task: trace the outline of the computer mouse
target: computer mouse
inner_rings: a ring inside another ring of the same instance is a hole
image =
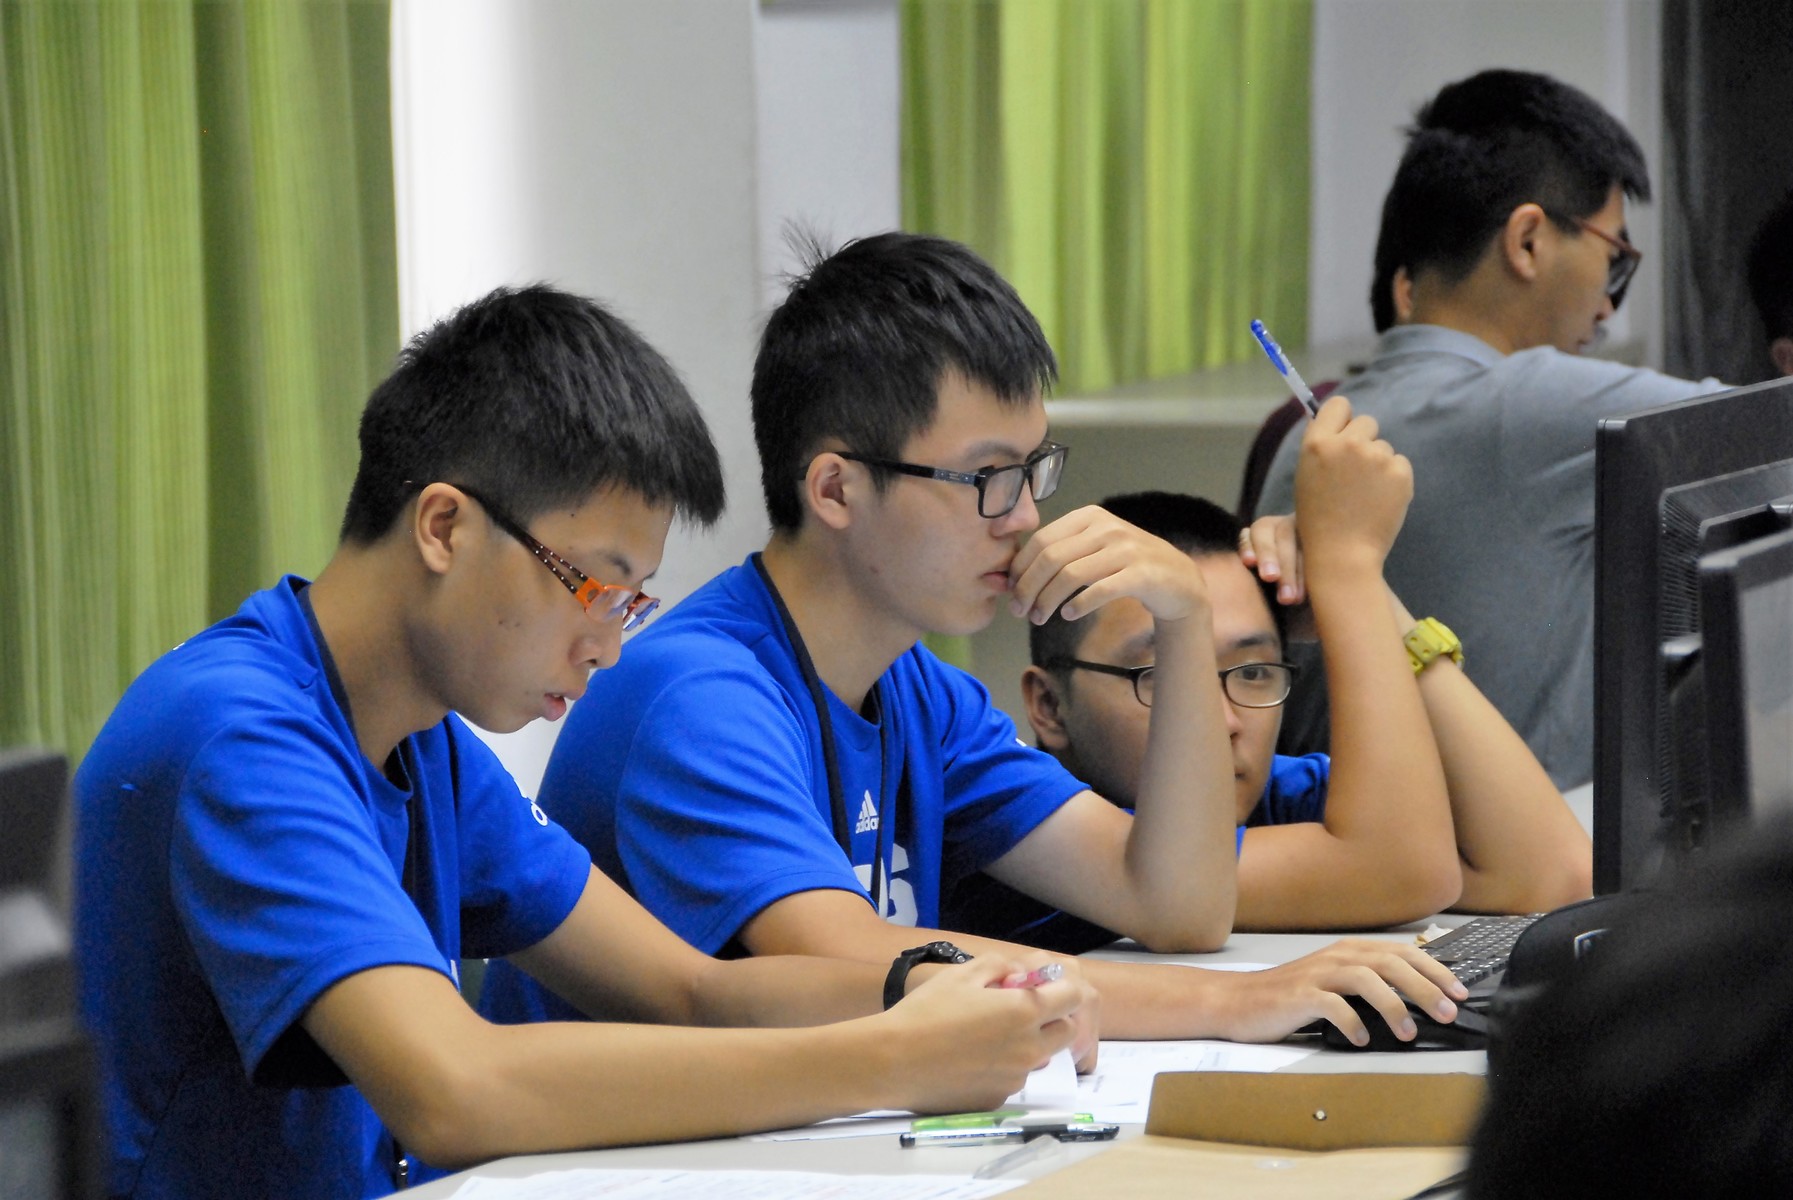
[[[1321,1024],[1322,1045],[1332,1049],[1351,1051],[1409,1051],[1419,1049],[1452,1050],[1486,1049],[1488,1033],[1487,1017],[1459,1005],[1455,1022],[1441,1023],[1412,1001],[1402,998],[1417,1027],[1417,1035],[1412,1041],[1401,1041],[1394,1033],[1381,1013],[1361,996],[1345,997],[1368,1029],[1370,1036],[1368,1044],[1363,1046],[1354,1045],[1342,1031],[1328,1021]]]

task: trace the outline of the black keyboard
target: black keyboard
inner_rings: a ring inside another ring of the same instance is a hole
[[[1421,949],[1450,969],[1460,982],[1471,987],[1504,972],[1513,946],[1520,935],[1543,914],[1477,917],[1425,944]]]

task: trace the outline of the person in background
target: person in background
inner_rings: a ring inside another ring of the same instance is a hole
[[[110,1148],[108,1196],[375,1197],[444,1169],[509,1154],[730,1134],[883,1107],[955,1110],[995,1105],[1072,1036],[1077,984],[995,988],[1020,968],[998,953],[940,974],[883,1014],[880,968],[797,957],[721,963],[689,948],[591,866],[588,854],[531,803],[457,714],[497,732],[561,714],[657,603],[639,589],[655,572],[674,515],[709,524],[724,504],[720,463],[698,410],[667,362],[595,302],[537,286],[491,293],[417,337],[367,403],[360,426],[361,457],[336,552],[314,583],[290,575],[154,663],[129,687],[77,773],[76,934],[82,1010],[99,1046]],[[503,1028],[483,1022],[459,994],[459,958],[511,954],[602,1022]]]
[[[1445,624],[1415,620],[1383,581],[1381,568],[1405,511],[1412,481],[1405,460],[1389,452],[1342,453],[1316,421],[1297,478],[1297,516],[1312,618],[1321,631],[1334,720],[1333,752],[1286,758],[1274,753],[1284,699],[1308,683],[1286,659],[1286,611],[1240,557],[1242,527],[1229,512],[1203,499],[1157,492],[1112,497],[1101,506],[1192,556],[1207,584],[1235,780],[1239,889],[1235,927],[1242,929],[1359,928],[1418,920],[1445,908],[1512,914],[1547,910],[1591,894],[1591,843],[1536,760],[1454,660],[1463,650]],[[1153,630],[1136,606],[1118,601],[1079,621],[1053,620],[1032,629],[1022,693],[1036,742],[1102,794],[1124,806],[1136,787],[1157,687]],[[1117,935],[1050,910],[985,877],[974,877],[956,895],[947,924],[1072,953],[1112,940]],[[1359,416],[1352,424],[1372,446],[1373,421]],[[1322,422],[1336,421],[1350,402],[1336,398]]]
[[[1541,74],[1495,69],[1446,86],[1420,110],[1383,208],[1370,301],[1380,340],[1367,368],[1340,388],[1414,464],[1415,492],[1402,537],[1386,562],[1387,581],[1416,612],[1443,614],[1474,653],[1469,670],[1479,689],[1524,739],[1560,789],[1585,783],[1592,776],[1593,450],[1596,421],[1720,389],[1716,381],[1690,382],[1584,355],[1621,301],[1642,253],[1626,235],[1626,200],[1648,200],[1650,188],[1642,151],[1620,123],[1583,92]],[[1300,439],[1290,435],[1271,463],[1258,512],[1291,512]],[[1288,554],[1266,543],[1259,569],[1275,580]],[[1283,600],[1300,599],[1294,580],[1283,580]]]

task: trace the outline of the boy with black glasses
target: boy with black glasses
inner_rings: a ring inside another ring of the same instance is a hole
[[[1590,894],[1590,841],[1529,750],[1456,665],[1462,650],[1442,622],[1414,620],[1383,582],[1381,569],[1412,494],[1408,464],[1374,437],[1375,424],[1335,397],[1308,428],[1297,486],[1304,577],[1313,621],[1322,633],[1334,721],[1333,755],[1275,756],[1283,701],[1303,682],[1285,656],[1287,611],[1240,557],[1243,530],[1232,514],[1202,499],[1163,493],[1133,494],[1102,501],[1108,511],[1169,541],[1196,562],[1207,586],[1231,752],[1240,882],[1234,925],[1242,929],[1362,928],[1417,920],[1445,908],[1513,914],[1547,910]],[[1160,693],[1152,621],[1135,605],[1120,600],[1080,621],[1052,620],[1033,629],[1022,691],[1037,743],[1105,796],[1124,806],[1137,794],[1153,705]],[[950,903],[946,924],[1069,953],[1106,943],[1114,933],[1049,909],[981,875],[965,882]]]
[[[507,1154],[729,1134],[888,1106],[953,1110],[998,1104],[1042,1060],[1071,1041],[1078,986],[994,987],[1020,966],[998,956],[938,974],[892,1012],[879,1014],[883,969],[803,958],[724,963],[693,951],[591,867],[589,855],[528,800],[455,712],[499,732],[560,715],[654,605],[639,589],[656,570],[673,516],[711,523],[724,503],[719,461],[698,410],[667,363],[621,322],[589,301],[541,287],[492,293],[417,337],[361,418],[361,459],[337,551],[314,583],[290,575],[150,666],[124,696],[77,773],[76,918],[83,1012],[99,1044],[111,1151],[108,1196],[372,1197],[445,1168]],[[510,954],[604,1023],[501,1028],[481,1020],[459,995],[458,959]],[[670,1025],[812,1025],[821,1029],[689,1030]]]
[[[981,868],[1027,893],[1168,951],[1214,949],[1234,923],[1233,786],[1205,583],[1186,554],[1095,507],[1076,511],[1040,529],[1037,504],[1056,488],[1065,453],[1049,441],[1043,397],[1057,370],[1051,349],[1014,290],[966,248],[935,238],[888,233],[853,243],[814,265],[769,320],[754,369],[754,424],[773,536],[765,550],[710,582],[634,642],[624,666],[598,677],[556,744],[541,800],[592,851],[595,861],[701,951],[726,954],[815,953],[885,965],[942,938],[939,899],[961,876]],[[970,634],[1006,608],[1039,623],[1055,612],[1076,619],[1125,597],[1149,614],[1157,635],[1159,689],[1134,817],[1105,801],[1047,755],[1020,743],[981,685],[919,644],[924,634]],[[1276,1039],[1318,1017],[1366,1037],[1341,993],[1362,993],[1397,1026],[1407,1019],[1390,984],[1449,1019],[1454,982],[1419,952],[1382,943],[1340,946],[1275,970],[1248,975],[1091,962],[1081,972],[1102,994],[1101,1032],[1109,1036]],[[488,978],[484,1010],[502,1019],[538,1019],[566,1008],[513,970]],[[1086,1006],[1079,1045],[1087,1062],[1097,1025]],[[1000,942],[966,939],[971,954],[1010,953]]]

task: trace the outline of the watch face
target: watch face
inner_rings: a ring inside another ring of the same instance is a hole
[[[970,961],[971,956],[950,942],[942,940],[931,943],[927,946],[930,960],[938,962],[955,964]]]

